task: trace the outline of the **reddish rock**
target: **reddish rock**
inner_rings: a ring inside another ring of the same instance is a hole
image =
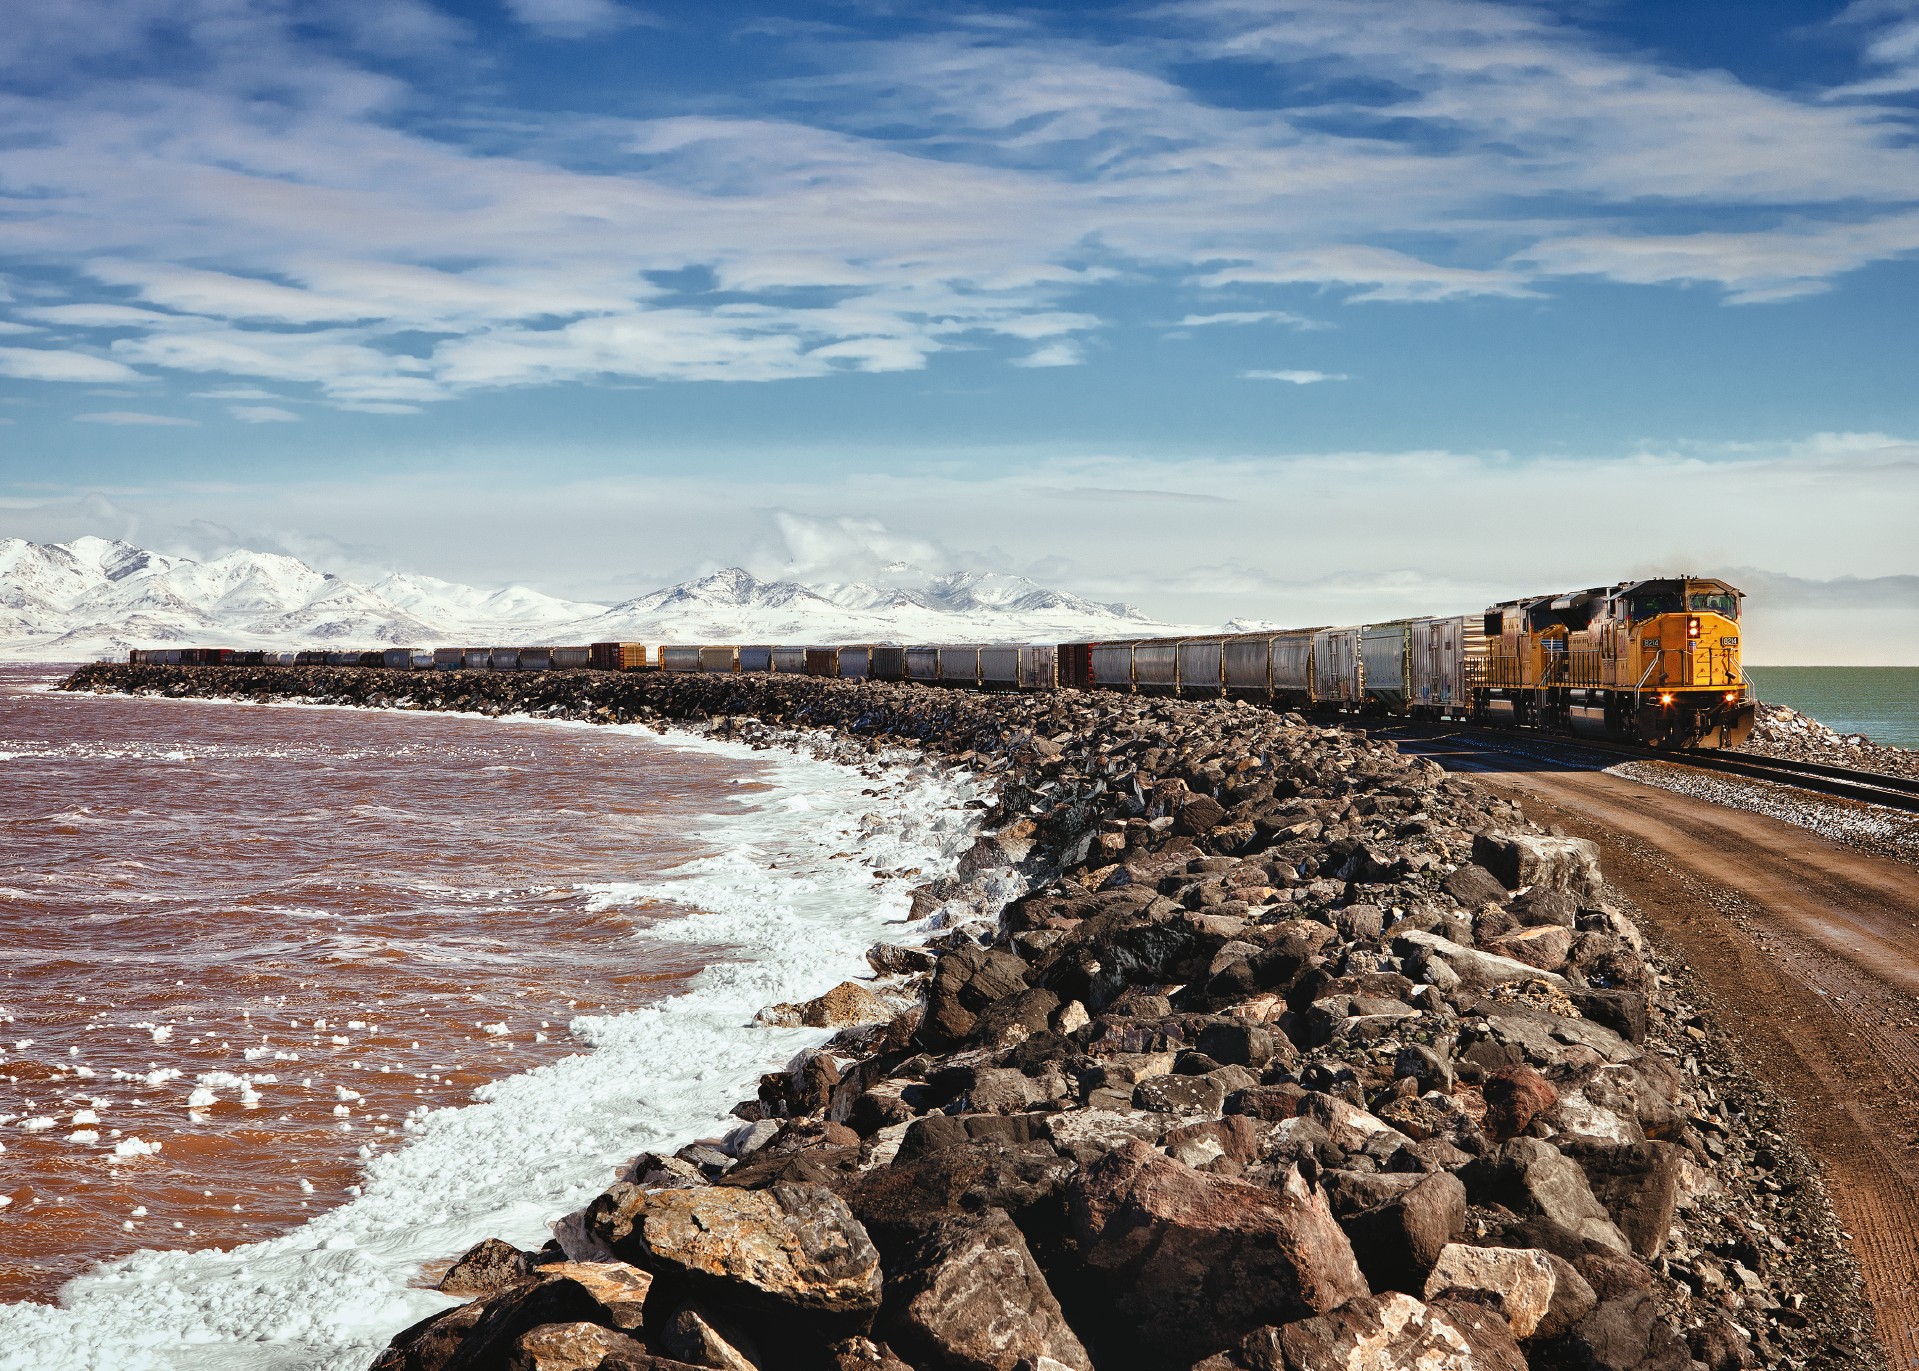
[[[445,1293],[463,1296],[490,1296],[531,1277],[534,1265],[529,1254],[498,1238],[488,1238],[475,1245],[459,1258],[441,1279],[438,1289]]]
[[[1549,1111],[1558,1103],[1558,1095],[1553,1086],[1535,1071],[1523,1066],[1507,1066],[1489,1073],[1481,1087],[1488,1108],[1482,1127],[1496,1142],[1503,1142],[1522,1133],[1536,1117]]]
[[[1232,1343],[1255,1327],[1309,1317],[1369,1292],[1350,1245],[1323,1198],[1292,1169],[1277,1189],[1198,1172],[1135,1141],[1101,1159],[1075,1178],[1068,1192],[1070,1223],[1083,1259],[1106,1302],[1108,1318],[1161,1364],[1185,1366]]]
[[[888,1283],[883,1321],[890,1342],[923,1371],[1011,1371],[1047,1359],[1073,1371],[1091,1371],[1091,1363],[1030,1253],[1019,1228],[997,1208],[982,1215],[952,1217],[935,1225],[895,1266],[897,1273]]]

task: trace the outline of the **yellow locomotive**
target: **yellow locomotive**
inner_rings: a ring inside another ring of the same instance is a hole
[[[1627,582],[1563,595],[1525,598],[1492,606],[1485,615],[1486,653],[1475,695],[1479,714],[1486,721],[1637,741],[1669,748],[1725,748],[1744,742],[1754,725],[1756,705],[1740,664],[1741,591],[1721,580],[1684,576]]]

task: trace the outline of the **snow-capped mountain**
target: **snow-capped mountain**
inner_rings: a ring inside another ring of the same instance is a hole
[[[66,661],[120,655],[130,647],[209,645],[256,648],[576,643],[610,640],[658,642],[1000,642],[1141,636],[1166,629],[1130,606],[1099,604],[1010,575],[970,572],[935,577],[906,566],[887,568],[888,585],[853,583],[811,587],[790,581],[762,581],[735,567],[610,606],[562,599],[518,585],[488,590],[416,574],[394,573],[366,586],[285,555],[239,550],[205,562],[158,553],[119,541],[85,536],[60,545],[0,538],[0,659]]]

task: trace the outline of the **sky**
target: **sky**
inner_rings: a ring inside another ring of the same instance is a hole
[[[890,563],[1006,571],[1181,622],[1326,622],[1483,607],[1490,599],[1685,570],[1729,576],[1753,594],[1753,660],[1919,662],[1919,0],[1564,0],[1165,0],[1149,4],[641,3],[599,0],[17,0],[0,47],[0,537],[118,536],[175,553],[281,550],[351,575],[393,568],[609,602],[726,565],[817,582],[881,577]]]

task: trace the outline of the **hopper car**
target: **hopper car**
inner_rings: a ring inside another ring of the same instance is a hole
[[[482,647],[281,653],[192,648],[132,651],[133,663],[192,665],[348,665],[410,670],[573,670],[799,674],[1002,691],[1101,689],[1192,699],[1241,700],[1318,714],[1479,723],[1630,741],[1671,749],[1735,747],[1752,732],[1757,702],[1742,666],[1740,631],[1744,594],[1721,579],[1681,575],[1503,601],[1480,613],[1249,633],[1038,644],[842,645],[838,646],[589,644],[584,646]]]

